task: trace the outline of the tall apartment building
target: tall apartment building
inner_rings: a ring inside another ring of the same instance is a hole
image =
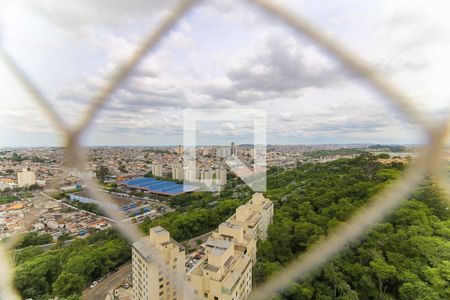
[[[257,263],[256,262],[256,256],[257,248],[256,250],[257,236],[251,231],[246,231],[246,227],[241,224],[234,224],[230,222],[226,221],[219,225],[218,230],[212,233],[211,238],[224,240],[233,241],[235,249],[242,252],[246,253],[251,259],[253,264]]]
[[[263,240],[267,239],[267,230],[269,225],[273,223],[274,206],[272,201],[266,198],[260,193],[254,193],[251,199],[246,205],[250,205],[250,209],[254,212],[259,213],[261,217],[260,233],[258,237],[259,239]]]
[[[200,171],[200,180],[203,182],[209,182],[213,179],[213,175],[212,170],[208,169],[203,169],[201,170]]]
[[[172,167],[172,178],[178,180],[183,180],[184,176],[184,172],[183,167],[181,164],[173,164]]]
[[[265,239],[267,236],[267,227],[272,222],[273,214],[273,203],[261,194],[256,192],[249,202],[241,206],[236,210],[236,214],[220,225],[217,231],[213,232],[206,244],[206,258],[193,269],[187,276],[188,280],[193,288],[198,299],[219,300],[246,300],[252,289],[252,267],[256,263],[257,239]]]
[[[226,185],[227,181],[227,170],[225,168],[215,169],[215,177],[216,179],[219,183],[219,185]]]
[[[252,267],[251,258],[242,251],[236,248],[233,241],[221,239],[209,239],[206,243],[206,259],[196,266],[188,278],[198,299],[219,300],[239,300],[246,299],[252,290]]]
[[[152,164],[152,175],[158,177],[162,177],[163,175],[162,169],[162,165],[160,164]]]
[[[31,170],[28,168],[24,168],[22,172],[18,172],[17,174],[18,180],[18,186],[21,187],[22,187],[35,184],[36,182],[35,176],[35,172]]]
[[[150,229],[150,236],[142,238],[134,243],[132,247],[133,296],[133,300],[183,300],[183,284],[185,268],[185,248],[174,240],[170,238],[170,233],[162,227],[158,226]]]
[[[222,158],[226,158],[230,156],[231,154],[231,148],[229,147],[219,147],[217,148],[216,149],[216,156]]]
[[[206,254],[193,269],[186,274],[186,278],[193,291],[195,299],[216,300],[243,300],[247,299],[252,290],[252,268],[256,262],[257,240],[267,238],[267,226],[272,222],[273,214],[273,202],[256,192],[250,201],[239,207],[234,215],[220,225],[212,234],[206,243]],[[176,242],[170,238],[169,232],[159,226],[150,230],[150,236],[141,239],[133,244],[132,259],[134,294],[134,299],[141,300],[170,300],[182,299],[183,285],[181,280],[173,280],[184,274],[184,266],[185,256],[184,249]],[[155,253],[150,251],[149,244],[163,258],[158,260],[154,257]]]
[[[267,231],[268,225],[273,222],[273,202],[266,198],[260,193],[255,193],[250,201],[245,204],[240,206],[236,209],[236,213],[226,221],[233,224],[239,224],[244,226],[244,232],[248,233],[252,232],[258,239],[265,240],[267,237]]]
[[[198,175],[198,169],[193,167],[185,167],[184,170],[184,179],[187,181],[193,182],[197,181]]]
[[[238,147],[233,141],[230,146],[231,155],[233,155],[237,156],[238,152]]]

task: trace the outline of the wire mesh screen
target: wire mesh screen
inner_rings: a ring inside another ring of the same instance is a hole
[[[306,37],[327,52],[332,58],[341,63],[354,75],[365,81],[379,92],[399,111],[408,119],[422,128],[426,133],[429,142],[421,151],[421,155],[409,166],[400,179],[375,196],[369,204],[360,209],[346,222],[338,227],[330,234],[293,262],[279,274],[253,290],[250,297],[254,299],[267,299],[286,288],[289,284],[306,276],[329,260],[350,242],[361,237],[366,230],[378,222],[401,203],[422,181],[425,176],[431,175],[447,194],[450,194],[450,188],[445,174],[440,165],[450,123],[447,119],[437,126],[428,120],[425,114],[417,109],[410,98],[365,61],[353,53],[337,40],[331,38],[312,23],[292,13],[287,9],[275,2],[260,0],[248,0],[251,5],[290,27],[301,37]],[[36,84],[11,56],[2,47],[0,51],[1,57],[11,72],[30,93],[34,101],[38,104],[57,130],[64,135],[67,166],[83,171],[85,164],[83,151],[79,143],[80,137],[88,128],[102,108],[107,104],[110,97],[124,82],[142,61],[145,55],[157,46],[160,41],[170,30],[198,1],[183,0],[172,9],[170,14],[153,30],[146,35],[138,48],[131,56],[126,58],[114,72],[105,86],[97,93],[87,111],[74,127],[66,124]],[[6,251],[14,244],[14,239],[0,248],[0,265],[2,276],[0,276],[0,299],[18,299],[19,297],[12,285],[13,270]],[[135,225],[117,228],[131,241],[136,241],[142,235]],[[93,187],[92,196],[105,202],[114,203],[107,194],[98,192]],[[124,217],[119,211],[105,207],[105,211],[110,218],[118,220]],[[96,181],[85,177],[85,183],[98,188]],[[187,295],[194,297],[191,291],[187,287]]]

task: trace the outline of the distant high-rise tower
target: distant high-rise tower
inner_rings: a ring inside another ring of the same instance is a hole
[[[231,155],[237,155],[236,151],[236,147],[234,142],[231,142],[231,146],[230,149]]]

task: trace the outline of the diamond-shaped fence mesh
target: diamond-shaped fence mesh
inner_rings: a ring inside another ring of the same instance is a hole
[[[294,281],[301,279],[330,259],[352,241],[360,237],[369,228],[374,225],[400,204],[422,181],[425,176],[431,175],[447,194],[450,195],[450,185],[440,165],[450,123],[448,118],[438,126],[432,126],[425,114],[418,110],[407,95],[398,89],[361,58],[353,53],[337,40],[333,40],[316,26],[272,1],[256,0],[247,0],[254,6],[281,22],[291,27],[300,36],[308,38],[324,50],[333,58],[361,79],[364,80],[386,98],[394,107],[426,132],[429,142],[422,150],[420,156],[409,167],[398,181],[390,185],[378,194],[364,207],[358,210],[351,218],[314,246],[308,252],[301,255],[282,272],[254,289],[250,295],[251,299],[267,299],[285,288]],[[67,125],[35,84],[4,49],[0,47],[0,56],[8,66],[10,71],[29,92],[34,101],[38,104],[57,130],[64,135],[66,143],[66,161],[68,166],[82,171],[84,167],[84,156],[78,142],[80,136],[94,120],[97,114],[107,103],[110,97],[143,59],[146,54],[155,47],[174,25],[198,1],[190,0],[182,0],[157,27],[145,36],[139,48],[117,68],[106,85],[97,93],[88,109],[77,125],[71,128]],[[9,242],[0,247],[0,299],[18,299],[19,297],[12,284],[13,269],[7,250],[16,241],[12,238]],[[97,191],[97,183],[89,178],[84,178],[85,183],[89,185],[93,197],[108,203],[113,203],[108,194]],[[136,241],[142,235],[136,226],[119,226],[118,229],[131,241]],[[124,218],[123,214],[106,206],[105,213],[111,218],[116,220]],[[186,281],[186,295],[188,299],[195,297]]]

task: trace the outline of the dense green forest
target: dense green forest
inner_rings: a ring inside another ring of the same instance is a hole
[[[306,153],[306,157],[307,156],[314,158],[318,158],[323,156],[336,155],[346,155],[361,154],[365,152],[365,150],[361,148],[340,148],[342,149],[328,150],[316,150]]]
[[[223,200],[214,207],[206,208],[198,208],[189,212],[181,213],[179,211],[167,214],[152,221],[147,221],[139,225],[144,232],[148,233],[149,228],[159,225],[167,229],[175,240],[184,241],[215,229],[219,224],[234,213],[236,209],[242,203],[238,200]]]
[[[46,300],[57,295],[61,299],[78,299],[81,292],[88,284],[111,271],[130,259],[131,251],[129,244],[113,230],[104,230],[85,239],[75,239],[70,246],[62,248],[57,246],[52,250],[45,252],[41,249],[32,246],[11,254],[16,266],[14,280],[14,284],[24,299],[31,298],[38,300]]]
[[[384,222],[377,225],[360,240],[352,242],[345,251],[335,258],[321,269],[316,271],[303,281],[294,284],[278,297],[285,299],[450,299],[450,221],[446,203],[436,187],[431,182],[427,182],[398,209],[386,218]],[[377,162],[375,156],[364,155],[352,160],[340,160],[324,164],[306,164],[296,169],[272,174],[269,180],[268,195],[276,204],[274,224],[269,227],[268,240],[258,243],[258,260],[254,273],[255,279],[260,282],[279,271],[292,260],[346,219],[357,209],[366,203],[370,197],[399,175],[403,168],[402,164],[383,165]]]

